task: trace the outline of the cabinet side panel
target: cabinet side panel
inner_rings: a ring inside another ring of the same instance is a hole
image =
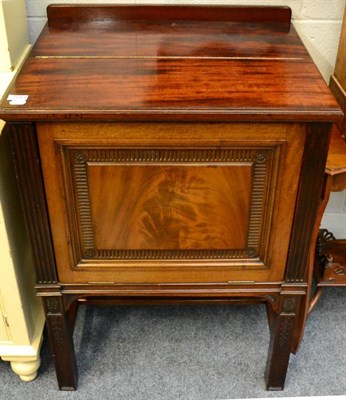
[[[38,149],[35,129],[33,124],[29,123],[9,123],[5,128],[8,132],[12,149],[13,156],[19,194],[25,220],[31,243],[36,271],[37,282],[46,284],[57,282],[54,252],[53,250],[44,189],[42,179],[40,160]]]

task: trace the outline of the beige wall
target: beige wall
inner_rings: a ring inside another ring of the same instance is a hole
[[[0,39],[1,37],[0,46],[0,72],[7,72],[14,69],[22,54],[23,50],[26,46],[28,42],[28,29],[26,21],[26,13],[25,0],[0,0]]]

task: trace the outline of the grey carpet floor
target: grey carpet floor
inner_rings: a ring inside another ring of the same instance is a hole
[[[78,392],[58,392],[54,370],[46,339],[42,349],[42,363],[37,379],[29,383],[22,382],[10,369],[9,363],[0,362],[0,399],[23,400],[67,399],[161,400],[207,400],[261,397],[331,395],[346,394],[346,354],[345,350],[346,328],[346,288],[328,288],[317,308],[309,319],[303,342],[297,355],[291,358],[284,392],[265,392],[263,378],[269,339],[269,334],[264,305],[245,306],[153,307],[80,307],[74,335],[80,377]]]

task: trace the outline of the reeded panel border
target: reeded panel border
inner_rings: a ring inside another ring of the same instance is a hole
[[[273,178],[274,162],[274,156],[279,146],[254,149],[250,148],[196,149],[169,149],[99,148],[86,148],[70,146],[62,146],[65,166],[69,167],[69,176],[73,179],[76,190],[74,201],[77,211],[77,228],[75,232],[79,237],[75,243],[80,243],[79,255],[82,259],[89,260],[184,260],[205,259],[209,260],[236,259],[258,259],[261,254],[261,244],[269,240],[269,236],[263,239],[264,218],[268,224],[272,215],[272,209],[268,213],[265,209],[269,194],[269,188],[275,191],[276,182]],[[249,216],[247,245],[247,249],[232,249],[220,250],[216,249],[188,250],[163,249],[159,250],[123,249],[96,249],[93,231],[87,169],[89,163],[132,164],[150,163],[169,164],[197,164],[201,165],[220,164],[249,164],[253,167],[252,182],[251,203]],[[69,214],[73,220],[73,211],[69,209]],[[81,260],[75,260],[77,264]]]

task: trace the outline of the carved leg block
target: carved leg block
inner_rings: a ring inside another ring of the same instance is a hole
[[[294,296],[287,296],[282,299],[280,311],[274,316],[271,325],[271,336],[265,377],[267,390],[283,390],[291,351],[295,327],[297,320],[297,309],[299,301],[299,298]]]
[[[62,297],[56,297],[45,297],[44,302],[46,314],[46,320],[49,338],[59,386],[59,390],[77,390],[78,373],[70,323],[68,316],[64,309]]]

